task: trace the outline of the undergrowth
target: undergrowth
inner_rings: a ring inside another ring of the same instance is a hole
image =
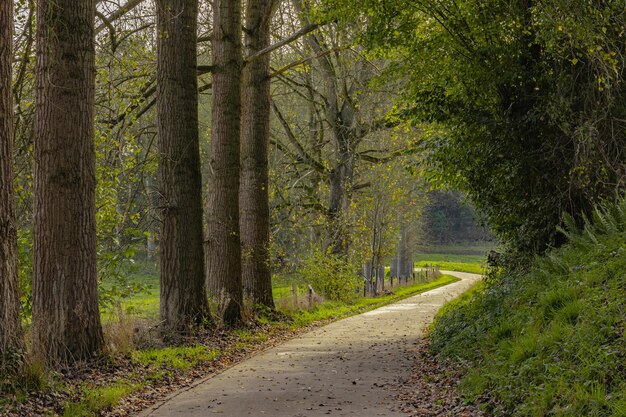
[[[603,206],[595,211],[592,219],[586,220],[584,230],[577,230],[570,219],[566,233],[570,243],[563,247],[535,260],[526,272],[492,271],[485,283],[478,284],[469,292],[445,306],[440,312],[430,334],[433,349],[437,354],[466,362],[468,372],[461,382],[460,390],[468,401],[482,402],[496,415],[521,416],[626,416],[626,198],[617,203]]]

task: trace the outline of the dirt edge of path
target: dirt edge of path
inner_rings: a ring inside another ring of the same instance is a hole
[[[460,380],[465,375],[465,370],[462,364],[448,360],[441,360],[432,353],[429,340],[427,336],[419,340],[416,346],[414,363],[412,367],[410,378],[398,387],[397,399],[399,410],[412,417],[491,417],[491,415],[481,410],[478,404],[468,403],[462,398],[458,391]]]

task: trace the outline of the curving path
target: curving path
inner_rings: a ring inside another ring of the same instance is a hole
[[[352,416],[357,417],[392,416],[407,416],[394,409],[394,384],[408,377],[413,359],[413,345],[422,334],[424,327],[430,323],[439,308],[447,301],[459,295],[480,279],[480,275],[442,271],[458,277],[462,280],[381,308],[336,322],[280,345],[241,363],[188,389],[176,393],[163,402],[145,411],[141,416],[162,417],[201,417],[217,415],[228,417],[264,416],[281,417]]]

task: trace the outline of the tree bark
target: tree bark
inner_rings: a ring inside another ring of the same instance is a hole
[[[37,0],[37,91],[34,145],[35,165],[34,174],[34,247],[33,296],[33,349],[36,357],[51,364],[81,360],[99,353],[104,345],[98,305],[98,280],[96,266],[94,115],[95,59],[94,40],[95,0]]]
[[[160,252],[161,281],[160,314],[166,331],[185,334],[208,319],[208,305],[204,275],[202,200],[198,121],[197,52],[196,43],[198,0],[157,0],[158,45],[157,92],[159,148],[160,160],[159,169],[162,221]]]
[[[13,36],[13,2],[5,1],[0,4],[0,369],[10,369],[9,359],[12,353],[23,349],[19,305],[17,262],[17,234],[14,201],[13,178],[13,151],[14,137],[12,91],[12,68],[13,54],[12,50]]]
[[[251,298],[253,302],[274,309],[274,302],[272,292],[270,253],[269,167],[270,108],[270,55],[266,54],[246,65],[243,71],[242,84],[241,149],[240,225],[242,249],[242,275],[244,292]],[[247,4],[245,30],[245,56],[251,56],[269,46],[270,42],[270,25],[274,0],[249,0]]]
[[[241,34],[241,7],[240,0],[215,0],[213,8],[214,18],[213,48],[212,117],[212,138],[208,180],[209,192],[207,204],[207,235],[205,254],[208,286],[210,293],[225,303],[223,307],[223,318],[225,323],[234,323],[240,321],[242,300],[241,244],[239,230],[240,143],[241,87],[242,57]]]
[[[333,162],[333,167],[329,174],[330,191],[329,193],[328,226],[329,242],[330,252],[335,255],[347,256],[350,242],[347,221],[345,217],[349,208],[351,199],[350,190],[352,186],[354,174],[354,157],[355,153],[351,148],[351,141],[348,133],[343,131],[340,127],[331,132],[335,140],[335,159]]]

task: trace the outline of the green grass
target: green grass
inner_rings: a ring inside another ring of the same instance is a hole
[[[487,252],[495,247],[493,245],[484,243],[479,245],[447,245],[425,246],[419,246],[417,252],[413,257],[417,268],[438,265],[444,270],[482,274],[485,272],[486,256]]]
[[[158,316],[159,312],[160,282],[158,272],[158,267],[154,261],[142,259],[137,261],[126,273],[126,277],[128,284],[142,287],[143,291],[138,292],[130,297],[121,299],[121,309],[124,314],[145,318],[153,318]],[[119,314],[119,310],[116,305],[111,308],[105,308],[101,309],[101,314],[104,322],[117,319]],[[103,288],[110,288],[116,284],[109,282],[103,282]]]
[[[193,346],[175,346],[163,348],[156,348],[132,352],[131,358],[134,363],[140,364],[146,366],[167,367],[182,370],[186,370],[191,368],[202,362],[207,362],[216,358],[221,353],[216,350],[212,350],[205,346],[199,345]]]
[[[484,274],[487,257],[487,252],[495,248],[495,244],[486,243],[481,244],[467,245],[443,245],[417,246],[417,252],[413,258],[416,263],[416,268],[423,268],[429,266],[437,265],[445,271],[469,272],[473,274]]]
[[[85,387],[82,399],[78,402],[70,402],[66,403],[64,408],[63,417],[86,417],[99,416],[101,411],[108,410],[117,405],[122,398],[138,390],[142,385],[121,381],[109,386],[99,387]]]
[[[482,274],[484,270],[485,253],[494,246],[484,243],[476,245],[450,245],[420,246],[415,257],[416,267],[423,267],[429,265],[438,265],[445,270]],[[129,284],[141,286],[144,290],[127,298],[121,300],[120,308],[123,314],[149,319],[158,317],[160,297],[158,267],[153,260],[140,259],[126,272]],[[274,300],[293,297],[292,283],[296,283],[300,296],[306,296],[308,291],[303,278],[296,273],[280,273],[273,276],[272,280]],[[116,305],[115,307],[102,309],[102,316],[104,322],[117,320],[120,312]],[[112,283],[105,283],[105,287],[113,285]]]
[[[302,276],[295,273],[278,273],[273,275],[272,279],[273,293],[274,299],[277,300],[281,298],[289,298],[292,294],[292,285],[295,283],[298,288],[304,293],[305,282]]]
[[[354,303],[348,304],[340,302],[327,301],[309,310],[299,310],[286,312],[293,320],[293,326],[298,327],[303,327],[315,322],[341,318],[371,310],[398,301],[407,297],[458,281],[458,278],[448,275],[442,275],[436,280],[425,283],[417,283],[407,286],[394,288],[392,295],[383,296],[372,298],[359,298]]]
[[[458,359],[467,364],[467,373],[461,383],[461,391],[467,401],[492,400],[484,406],[493,408],[494,414],[512,416],[599,416],[626,416],[626,199],[621,204],[599,211],[593,224],[588,223],[584,233],[570,233],[571,243],[534,261],[528,272],[512,271],[489,277],[488,284],[479,284],[468,293],[445,306],[439,313],[430,336],[433,350],[441,356]]]
[[[484,274],[485,268],[482,264],[476,263],[451,262],[443,261],[434,261],[430,260],[426,261],[416,262],[415,267],[418,268],[422,268],[429,267],[434,265],[438,265],[442,270],[451,271],[465,272],[479,274]]]

